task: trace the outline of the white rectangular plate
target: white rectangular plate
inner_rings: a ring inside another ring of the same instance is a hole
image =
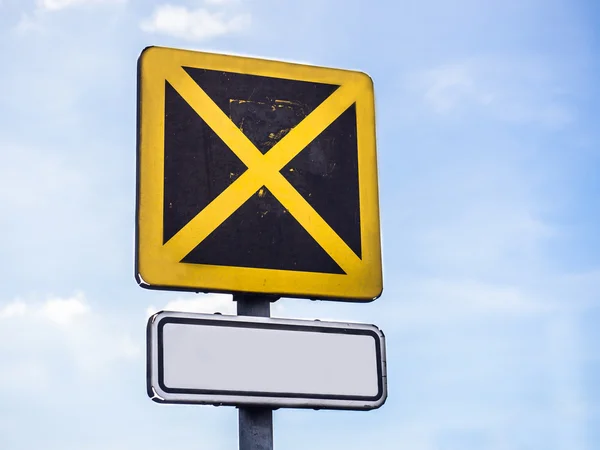
[[[240,316],[233,316],[170,312],[162,311],[149,318],[147,333],[147,382],[148,394],[153,400],[163,403],[184,403],[326,409],[342,409],[365,410],[377,408],[383,404],[387,396],[384,334],[374,325]]]

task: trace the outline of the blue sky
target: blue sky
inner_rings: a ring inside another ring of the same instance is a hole
[[[161,2],[134,0],[0,0],[0,205],[0,255],[0,447],[4,449],[237,449],[236,409],[153,404],[145,395],[144,326],[149,313],[168,306],[193,310],[233,312],[229,297],[144,291],[133,281],[135,173],[136,58],[145,46],[158,45],[259,56],[366,71],[375,81],[384,262],[384,295],[367,305],[283,299],[275,304],[273,315],[359,321],[380,325],[387,335],[390,399],[380,410],[370,412],[276,411],[275,438],[277,449],[386,449],[437,450],[504,449],[591,450],[600,447],[600,349],[600,270],[599,143],[600,6],[592,1],[547,0],[379,2],[341,1],[210,0]]]

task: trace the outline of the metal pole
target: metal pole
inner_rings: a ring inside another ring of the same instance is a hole
[[[273,450],[273,432],[272,409],[268,408],[254,407],[239,407],[239,450]],[[274,299],[268,296],[236,294],[232,297],[237,303],[237,315],[249,316],[270,317],[270,303]]]

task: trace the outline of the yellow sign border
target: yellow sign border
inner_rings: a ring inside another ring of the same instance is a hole
[[[382,293],[382,276],[373,83],[368,75],[358,72],[251,58],[156,47],[149,47],[141,53],[138,63],[138,180],[136,230],[136,278],[141,286],[155,289],[258,293],[297,297],[366,301],[376,299]],[[347,274],[343,275],[282,270],[180,263],[181,259],[206,237],[264,184]],[[218,197],[163,245],[164,156],[164,105],[165,79],[176,90],[244,163],[249,168]],[[356,103],[362,260],[358,258],[346,244],[287,181],[278,171],[355,102]],[[196,67],[220,71],[339,85],[331,95],[264,155],[257,149],[181,67]]]

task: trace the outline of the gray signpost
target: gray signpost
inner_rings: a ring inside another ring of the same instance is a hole
[[[273,450],[273,430],[272,409],[268,408],[252,407],[239,407],[239,450]],[[272,299],[267,296],[247,295],[234,295],[234,299],[237,303],[237,314],[241,316],[247,316],[270,317],[270,306]],[[260,353],[260,347],[255,350]]]

